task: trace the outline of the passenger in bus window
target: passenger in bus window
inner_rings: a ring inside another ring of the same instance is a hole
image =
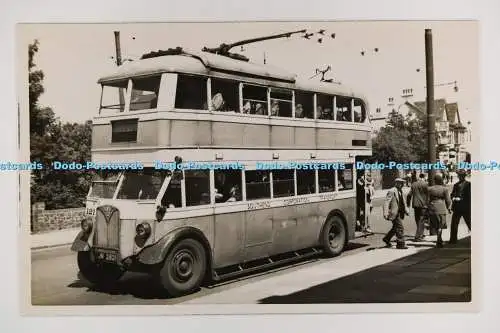
[[[279,116],[279,110],[280,110],[278,101],[272,101],[271,110],[271,116]]]
[[[248,100],[244,105],[243,108],[242,113],[246,114],[250,114],[251,112],[252,106],[251,108],[251,104]]]
[[[218,93],[214,95],[211,102],[212,106],[212,109],[215,111],[226,111],[226,106],[225,101],[222,94],[220,93]]]
[[[227,201],[225,202],[232,202],[241,201],[241,192],[238,185],[234,185],[230,190],[229,193],[229,197]]]
[[[258,115],[267,115],[267,111],[266,109],[261,103],[257,103],[255,106],[255,114]]]
[[[303,118],[304,116],[304,112],[303,108],[301,104],[297,104],[295,108],[295,118]]]

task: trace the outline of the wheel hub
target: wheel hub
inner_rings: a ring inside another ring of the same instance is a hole
[[[192,277],[193,273],[193,268],[195,260],[191,252],[185,251],[180,251],[174,258],[172,265],[174,276],[180,281],[184,282],[188,280]]]

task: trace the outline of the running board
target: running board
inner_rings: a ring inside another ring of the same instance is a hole
[[[320,248],[308,248],[289,252],[264,258],[258,259],[243,263],[213,270],[213,278],[214,282],[228,279],[261,270],[263,270],[280,265],[289,263],[303,259],[316,256],[324,251]]]

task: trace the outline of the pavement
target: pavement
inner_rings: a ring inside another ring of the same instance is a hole
[[[301,269],[289,274],[280,275],[184,302],[183,304],[261,304],[366,303],[471,302],[471,258],[470,239],[467,228],[462,224],[459,229],[459,240],[457,244],[447,245],[443,248],[436,248],[434,239],[428,236],[428,243],[408,243],[408,250],[387,249],[381,246],[367,248],[362,252]],[[443,235],[445,240],[449,239],[449,231],[444,230]]]

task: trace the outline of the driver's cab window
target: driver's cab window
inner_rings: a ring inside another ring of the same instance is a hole
[[[129,170],[122,176],[124,177],[116,199],[150,200],[155,200],[160,190],[166,176],[165,172],[155,170],[152,168],[148,168],[141,170]]]
[[[181,180],[172,178],[170,181],[166,191],[161,201],[161,205],[168,208],[177,208],[182,207],[182,201]]]

